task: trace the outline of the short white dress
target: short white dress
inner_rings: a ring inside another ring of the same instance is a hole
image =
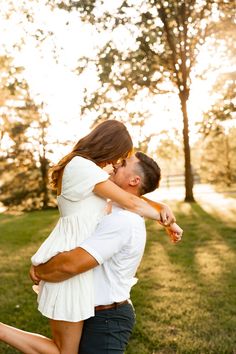
[[[105,214],[106,206],[106,201],[93,193],[94,186],[99,183],[108,179],[109,175],[94,163],[82,157],[76,156],[66,165],[63,173],[61,193],[57,198],[60,218],[57,224],[52,232],[31,259],[33,265],[38,265],[44,263],[57,254],[64,251],[68,251],[79,246],[81,242],[92,234],[101,218]],[[94,300],[93,271],[91,270],[61,282],[55,283],[40,281],[38,299],[38,310],[45,316],[51,319],[73,322],[84,320],[94,315]]]

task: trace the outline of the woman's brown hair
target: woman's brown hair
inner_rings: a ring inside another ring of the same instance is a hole
[[[81,156],[90,160],[91,160],[97,164],[106,163],[123,158],[127,157],[132,150],[133,147],[132,140],[124,124],[115,120],[107,120],[97,126],[87,135],[78,141],[70,153],[61,159],[58,164],[57,164],[51,168],[50,184],[53,189],[57,189],[60,175],[61,176],[65,166],[76,156]]]

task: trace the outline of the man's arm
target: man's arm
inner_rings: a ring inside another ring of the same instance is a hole
[[[96,229],[93,235],[82,242],[81,247],[78,247],[70,251],[60,253],[47,262],[36,267],[31,267],[30,274],[32,280],[37,283],[40,279],[51,282],[59,282],[70,278],[76,275],[87,271],[97,266],[110,258],[122,248],[129,234],[128,230],[131,226],[130,221],[130,214],[123,216],[123,212],[120,213],[110,214],[104,217]],[[142,219],[137,216],[138,220],[143,223]]]
[[[99,264],[96,259],[80,246],[70,251],[60,253],[51,259],[46,263],[40,265],[36,267],[32,266],[30,270],[30,275],[31,279],[35,282],[40,280],[44,280],[50,282],[59,282],[70,278],[76,275],[87,271],[95,267]]]

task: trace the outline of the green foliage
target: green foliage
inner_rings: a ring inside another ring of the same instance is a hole
[[[81,14],[81,18],[85,20],[89,20],[92,24],[94,20],[94,16],[93,11],[95,8],[96,0],[77,0],[79,1],[71,0],[66,1],[56,0],[48,0],[48,4],[52,6],[53,7],[58,6],[58,8],[68,11],[78,10]]]
[[[132,299],[137,313],[136,326],[128,347],[127,354],[177,354],[204,354],[230,354],[234,352],[236,347],[235,333],[236,321],[235,317],[236,309],[235,299],[236,283],[235,271],[236,253],[236,244],[235,240],[236,224],[233,217],[231,223],[227,218],[227,214],[220,220],[217,212],[222,213],[219,206],[215,205],[217,213],[212,210],[209,214],[199,205],[180,203],[173,205],[178,221],[185,231],[182,243],[177,245],[171,244],[164,232],[153,222],[147,222],[148,238],[144,259],[138,272],[139,283],[133,288]],[[56,211],[29,212],[19,216],[5,215],[0,215],[0,232],[1,266],[0,301],[1,321],[28,330],[49,336],[49,327],[46,319],[41,316],[36,308],[36,298],[31,289],[31,283],[28,277],[28,271],[30,263],[30,257],[49,233],[56,221],[58,216]],[[17,351],[1,343],[0,350],[1,354],[16,354]]]
[[[167,182],[166,177],[172,175],[172,176],[177,175],[183,175],[184,171],[183,164],[184,166],[184,158],[182,146],[182,139],[176,128],[171,131],[167,131],[165,130],[160,132],[159,137],[160,139],[157,146],[155,153],[155,158],[160,166],[162,171],[162,185]]]
[[[222,25],[227,26],[231,34],[235,28],[234,19],[234,6],[231,2],[219,0],[205,1],[182,1],[167,0],[157,1],[149,0],[145,1],[123,1],[120,6],[114,7],[110,12],[100,8],[102,1],[90,2],[92,15],[87,10],[87,2],[84,2],[84,19],[93,23],[98,31],[105,31],[110,34],[107,41],[94,61],[97,66],[98,77],[100,82],[100,89],[96,89],[96,93],[90,93],[86,92],[84,110],[92,111],[97,117],[97,121],[112,118],[119,118],[119,114],[128,102],[136,99],[140,91],[147,89],[150,95],[156,95],[171,90],[178,94],[183,117],[183,136],[185,160],[186,192],[185,200],[193,201],[191,161],[189,138],[187,103],[189,97],[193,75],[193,69],[200,51],[207,38],[211,38],[212,43],[222,39]],[[128,40],[123,43],[116,40],[116,36],[111,35],[116,31],[122,38],[127,36]],[[78,2],[79,10],[83,12],[83,2]],[[120,97],[113,100],[110,93],[114,93]],[[216,41],[216,31],[219,35]]]
[[[0,201],[6,206],[11,208],[16,206],[25,209],[32,209],[42,207],[47,207],[49,201],[47,189],[47,173],[49,162],[46,156],[46,130],[50,122],[43,117],[40,111],[40,107],[36,105],[30,96],[28,85],[24,78],[23,68],[15,66],[12,58],[6,57],[1,57],[1,71],[0,90],[4,91],[3,100],[0,112],[1,132],[0,141],[1,149],[0,153],[1,181],[0,187],[1,191]]]
[[[201,181],[216,184],[220,184],[230,186],[231,184],[236,182],[236,128],[231,128],[227,133],[222,126],[218,125],[218,127],[215,127],[214,132],[211,133],[206,137],[201,145],[201,157],[200,168],[199,172],[203,180]]]
[[[218,92],[218,96],[211,108],[205,113],[199,130],[201,134],[205,137],[210,134],[212,136],[220,134],[224,128],[224,122],[229,123],[229,120],[234,119],[236,114],[236,72],[229,72],[221,75],[219,77],[212,89],[212,93]]]
[[[111,100],[109,94],[112,89],[120,93],[121,99],[127,101],[134,99],[140,90],[147,87],[151,95],[166,92],[162,82],[170,82],[176,86],[180,96],[184,96],[188,99],[191,82],[190,73],[195,64],[199,52],[207,37],[215,38],[217,33],[220,39],[223,25],[227,25],[227,29],[233,33],[233,15],[234,9],[232,3],[217,0],[201,2],[197,1],[170,1],[156,1],[135,2],[123,1],[120,6],[114,7],[110,11],[105,9],[98,11],[101,1],[82,1],[74,2],[70,1],[66,3],[67,9],[76,8],[83,14],[83,19],[92,22],[98,31],[116,31],[122,37],[127,35],[128,39],[127,44],[122,46],[110,36],[97,57],[96,63],[101,87],[95,93],[85,97],[85,107],[94,110],[103,119],[114,115],[114,107],[119,108]]]
[[[200,172],[204,181],[216,184],[223,184],[229,186],[236,181],[236,130],[231,123],[234,118],[235,120],[236,106],[235,104],[236,100],[236,78],[235,73],[230,72],[220,75],[213,88],[212,91],[218,93],[217,98],[209,111],[204,114],[203,121],[198,125],[200,126],[199,131],[202,135],[203,144],[201,146],[201,156]]]

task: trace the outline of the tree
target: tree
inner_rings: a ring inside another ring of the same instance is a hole
[[[170,132],[165,130],[161,132],[160,137],[160,139],[157,146],[156,153],[158,161],[160,160],[163,164],[165,168],[166,172],[167,175],[172,174],[172,175],[182,173],[182,170],[181,165],[183,161],[183,156],[181,142],[180,137],[177,130],[176,129]]]
[[[201,169],[204,179],[212,183],[223,183],[229,186],[236,181],[236,148],[235,139],[236,130],[233,126],[232,122],[236,119],[236,74],[233,72],[228,72],[220,75],[213,88],[213,92],[217,92],[217,98],[209,110],[205,114],[199,130],[202,135],[202,146]]]
[[[30,127],[31,133],[29,140],[33,149],[34,158],[36,162],[36,165],[40,173],[38,181],[38,194],[40,197],[40,207],[44,209],[48,208],[50,204],[51,199],[51,195],[49,192],[49,185],[48,172],[50,165],[49,155],[53,151],[49,148],[48,139],[48,129],[50,125],[50,121],[49,116],[45,113],[43,104],[37,105],[33,103],[30,111],[34,113],[34,118],[33,122]]]
[[[1,61],[1,72],[0,91],[4,91],[4,100],[0,111],[1,127],[1,150],[0,154],[1,174],[1,201],[4,205],[9,207],[18,206],[28,209],[43,207],[47,207],[49,202],[48,193],[47,171],[49,165],[49,161],[46,155],[47,142],[46,139],[46,131],[49,121],[43,117],[42,113],[30,96],[28,85],[24,78],[23,72],[23,68],[15,66],[12,58],[4,56]]]
[[[200,127],[199,131],[205,138],[210,134],[214,135],[222,131],[222,124],[233,119],[236,119],[236,72],[228,72],[220,75],[218,79],[212,89],[212,92],[217,92],[217,98],[208,111],[204,115],[203,120],[200,124],[199,123]]]
[[[35,86],[30,87],[25,77],[25,67],[20,67],[16,64],[16,60],[23,62],[22,66],[27,66],[27,59],[24,64],[25,48],[29,56],[29,47],[35,50],[30,59],[34,60],[35,56],[43,58],[47,56],[54,59],[55,66],[59,58],[60,48],[52,30],[54,22],[50,20],[51,13],[50,8],[45,8],[46,4],[51,3],[46,0],[21,1],[9,0],[1,13],[0,18],[2,26],[2,48],[8,55],[0,57],[0,122],[1,126],[0,137],[1,150],[0,154],[1,178],[0,186],[1,190],[1,200],[7,207],[19,206],[26,209],[35,208],[46,208],[53,201],[48,189],[48,180],[47,173],[50,162],[50,148],[60,144],[47,133],[50,122],[49,117],[46,113],[47,108],[45,104],[37,103],[40,96],[40,88],[36,94]],[[38,15],[45,10],[43,17]],[[13,31],[17,32],[12,35]]]
[[[201,141],[201,151],[199,165],[199,171],[201,175],[203,181],[214,184],[218,184],[225,185],[229,187],[236,182],[236,142],[236,129],[232,128],[225,130],[221,124],[216,131],[211,133]]]
[[[118,108],[112,105],[111,91],[120,92],[120,99],[126,102],[132,100],[143,88],[148,88],[150,94],[155,95],[165,92],[170,89],[170,83],[173,90],[178,95],[183,118],[183,140],[185,160],[185,201],[194,201],[193,190],[193,184],[189,138],[189,128],[187,106],[191,88],[192,72],[200,50],[207,38],[213,37],[217,29],[221,34],[223,27],[232,32],[233,25],[234,2],[219,0],[209,0],[205,1],[195,0],[188,1],[180,0],[159,0],[133,1],[124,1],[119,8],[111,12],[98,9],[103,4],[99,1],[74,1],[61,2],[60,6],[68,10],[76,8],[82,13],[83,18],[96,25],[98,30],[106,30],[112,32],[119,31],[122,37],[129,37],[133,39],[132,44],[121,47],[117,46],[114,39],[110,39],[100,52],[96,62],[100,84],[100,89],[85,99],[86,107],[93,108],[98,111],[102,119],[112,116]]]

